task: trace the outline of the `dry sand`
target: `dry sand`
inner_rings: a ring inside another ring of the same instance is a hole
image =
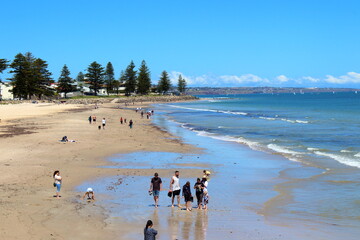
[[[140,231],[129,226],[123,227],[113,225],[105,221],[106,217],[105,211],[95,203],[90,210],[86,204],[78,200],[79,193],[74,192],[74,187],[86,180],[103,176],[122,175],[133,175],[148,176],[154,173],[154,169],[121,169],[97,168],[106,163],[106,157],[116,153],[126,153],[134,151],[155,151],[184,152],[197,151],[194,147],[184,144],[169,134],[151,125],[150,121],[145,118],[141,119],[140,115],[133,110],[117,109],[119,105],[114,103],[102,104],[97,110],[93,105],[20,104],[16,105],[0,105],[0,151],[0,239],[115,239],[122,239],[118,235],[119,229],[125,232]],[[58,168],[63,178],[62,196],[59,200],[53,197],[54,193],[52,174]],[[134,123],[133,129],[119,123],[120,116],[128,120],[133,119]],[[97,130],[103,116],[107,122],[105,130]],[[97,115],[97,124],[89,124],[88,119],[89,115]],[[62,143],[58,141],[65,135],[76,142]],[[164,169],[160,174],[171,176],[173,169]],[[182,171],[184,175],[195,176],[193,170]]]

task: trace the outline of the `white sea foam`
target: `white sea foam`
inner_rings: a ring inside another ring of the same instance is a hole
[[[317,148],[313,148],[309,147],[308,149],[307,147],[307,150],[312,151],[319,151],[321,149]]]
[[[290,149],[274,144],[268,144],[267,147],[272,150],[279,153],[284,154],[297,155],[301,155],[302,153],[290,150]]]
[[[242,112],[236,112],[220,110],[208,109],[195,108],[191,108],[179,106],[172,105],[168,105],[168,106],[176,108],[184,109],[189,110],[198,111],[213,112],[229,114],[240,115],[248,115],[248,113]]]
[[[353,156],[360,158],[360,152],[356,154]]]
[[[272,121],[276,120],[276,118],[266,117],[260,117],[258,118]]]
[[[345,150],[341,150],[340,152],[345,153],[350,153],[354,152],[349,150],[343,149]]]
[[[339,163],[354,167],[360,168],[360,162],[359,160],[347,157],[338,155],[337,154],[321,152],[319,151],[314,152],[318,155],[328,157],[333,159],[339,162]]]

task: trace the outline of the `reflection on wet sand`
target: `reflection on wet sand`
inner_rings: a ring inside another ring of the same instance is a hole
[[[208,220],[207,211],[199,210],[194,210],[191,212],[187,212],[184,210],[174,209],[172,208],[169,213],[167,217],[167,224],[168,234],[171,240],[181,239],[186,240],[194,239],[201,240],[206,240],[206,233],[208,225]],[[155,212],[153,218],[156,219]]]

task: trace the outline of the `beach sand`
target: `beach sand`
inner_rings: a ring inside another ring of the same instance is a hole
[[[96,110],[93,105],[20,104],[0,106],[1,119],[0,132],[0,147],[1,151],[0,162],[0,239],[114,239],[118,234],[119,228],[124,232],[139,231],[130,227],[124,228],[106,223],[106,211],[95,203],[90,209],[85,202],[79,201],[80,193],[74,191],[75,187],[86,180],[93,179],[103,176],[130,175],[153,175],[153,169],[114,169],[97,167],[104,165],[107,157],[117,153],[126,153],[136,151],[151,151],[188,152],[196,149],[192,146],[181,143],[178,139],[155,127],[146,118],[142,119],[139,114],[132,110],[117,109],[120,104],[111,103],[102,105]],[[54,170],[60,170],[63,182],[60,199],[53,198],[54,192],[52,175]],[[118,119],[122,116],[128,120],[133,119],[135,126],[131,129],[126,125],[121,125]],[[97,115],[97,124],[89,124],[88,119],[90,115]],[[107,121],[105,130],[97,130],[104,116]],[[63,143],[58,141],[65,135],[74,142]],[[172,169],[163,170],[162,174],[172,174]]]

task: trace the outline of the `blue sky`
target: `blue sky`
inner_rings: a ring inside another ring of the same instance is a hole
[[[310,87],[360,87],[360,1],[335,0],[231,0],[184,0],[180,1],[146,0],[109,0],[99,1],[89,0],[63,1],[35,0],[2,1],[1,6],[2,21],[0,43],[0,57],[12,60],[17,53],[31,52],[36,56],[47,61],[54,78],[57,79],[63,65],[67,64],[74,78],[79,71],[84,71],[93,60],[105,65],[110,61],[114,64],[117,79],[132,59],[138,67],[144,58],[150,68],[153,82],[157,82],[161,71],[166,70],[175,80],[180,73],[187,79],[190,86],[281,86]],[[9,74],[3,74],[1,78],[7,78]]]

